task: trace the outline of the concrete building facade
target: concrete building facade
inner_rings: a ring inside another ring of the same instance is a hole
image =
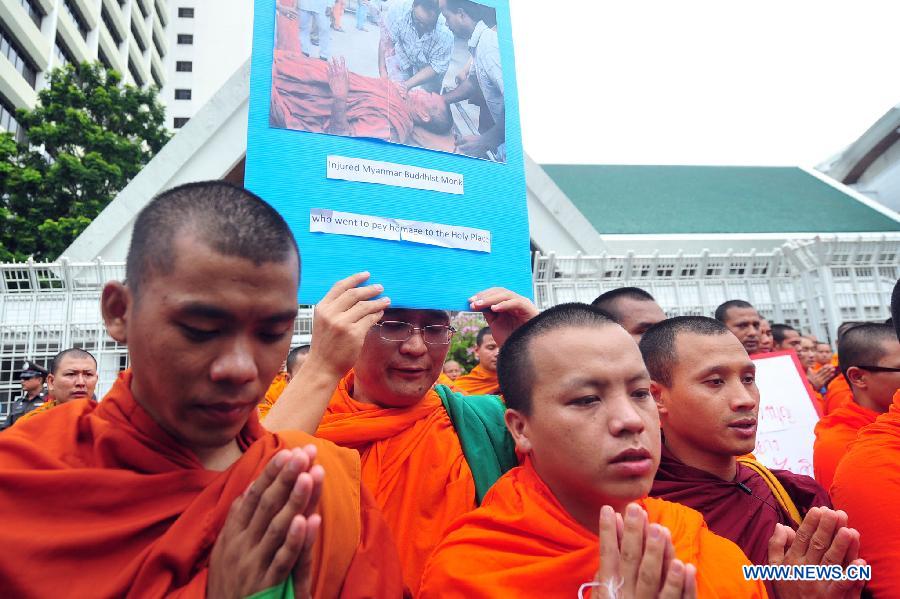
[[[68,63],[98,61],[123,74],[124,81],[141,87],[154,85],[163,90],[167,82],[165,62],[169,46],[167,31],[169,20],[169,0],[3,0],[0,4],[0,128],[19,134],[19,125],[15,119],[15,109],[34,107],[38,92],[47,85],[50,70]]]

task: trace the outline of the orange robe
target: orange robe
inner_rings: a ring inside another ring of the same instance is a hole
[[[454,381],[455,387],[461,392],[467,395],[498,395],[500,392],[499,384],[496,372],[490,372],[479,363],[467,374],[459,377]]]
[[[837,468],[840,461],[844,456],[850,443],[856,439],[858,431],[863,427],[874,422],[879,414],[851,401],[834,410],[826,416],[819,420],[815,428],[814,457],[814,472],[816,481],[826,490],[830,489]]]
[[[535,471],[529,458],[525,464],[510,471],[494,484],[479,508],[455,521],[427,564],[419,597],[423,599],[438,598],[483,599],[499,597],[575,598],[580,585],[593,580],[599,562],[598,537],[572,518]],[[751,563],[735,544],[709,531],[700,513],[684,506],[659,499],[645,498],[641,502],[651,521],[666,526],[671,532],[677,558],[697,566],[698,598],[718,597],[765,598],[766,592],[762,582],[746,582],[741,575],[741,566]]]
[[[54,407],[60,405],[56,400],[52,400],[44,403],[38,407],[18,417],[15,422],[16,425],[31,418],[36,415],[47,411]]]
[[[280,372],[271,383],[263,399],[258,405],[259,420],[261,420],[265,418],[280,396],[289,382],[287,378],[287,372]]]
[[[866,587],[876,599],[900,597],[900,569],[896,566],[900,558],[900,518],[896,518],[900,497],[900,390],[897,391],[889,411],[879,416],[874,423],[862,428],[837,468],[831,490],[835,508],[846,510],[849,520],[849,525],[860,532],[860,555],[872,568],[872,579]]]
[[[416,404],[407,408],[385,408],[356,401],[351,398],[354,376],[353,370],[339,383],[316,434],[341,446],[357,449],[361,455],[363,483],[373,494],[394,536],[400,555],[406,582],[414,594],[418,588],[425,561],[433,549],[443,537],[444,530],[454,519],[476,507],[475,483],[457,435],[437,393],[432,390]]]
[[[1,434],[0,442],[0,521],[12,524],[0,527],[0,547],[14,549],[16,558],[0,560],[3,595],[26,598],[64,595],[75,597],[205,597],[210,553],[233,501],[254,481],[277,451],[314,442],[326,474],[319,510],[324,521],[313,552],[313,597],[369,597],[374,589],[380,597],[398,597],[402,590],[399,564],[390,534],[359,479],[359,464],[357,455],[299,432],[286,435],[266,433],[253,415],[236,439],[244,455],[223,472],[205,470],[194,454],[162,430],[130,394],[131,372],[122,373],[102,402],[73,401]],[[22,508],[44,504],[50,496],[62,500],[66,508],[55,510],[31,510]]]
[[[841,406],[854,401],[851,389],[843,374],[839,374],[829,383],[824,399],[824,410],[825,416]]]

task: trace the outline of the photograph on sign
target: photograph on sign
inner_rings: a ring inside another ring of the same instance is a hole
[[[271,127],[315,133],[368,138],[500,162],[506,162],[506,114],[496,9],[470,0],[392,0],[388,2],[360,0],[341,1],[339,22],[334,0],[303,0],[275,5],[276,14],[269,121]]]

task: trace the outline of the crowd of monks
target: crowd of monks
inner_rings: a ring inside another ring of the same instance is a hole
[[[71,349],[54,358],[53,374],[77,370],[73,385],[58,384],[54,402],[0,434],[0,543],[9,553],[0,564],[3,597],[572,597],[778,597],[899,597],[900,575],[891,562],[900,554],[900,520],[892,516],[900,490],[900,326],[862,322],[840,328],[835,359],[829,346],[788,326],[768,323],[744,300],[725,302],[713,316],[667,317],[651,295],[637,288],[617,289],[588,304],[563,304],[541,312],[526,298],[501,288],[486,289],[468,301],[488,322],[475,341],[478,365],[466,374],[446,359],[454,331],[449,312],[391,306],[390,292],[361,272],[338,281],[316,307],[311,345],[290,350],[300,273],[299,249],[285,221],[263,200],[239,187],[216,181],[182,185],[156,196],[136,218],[123,281],[106,284],[100,306],[109,336],[129,347],[130,364],[99,403],[92,398],[97,364],[86,351]],[[814,478],[765,467],[753,458],[760,400],[752,355],[794,350],[817,409]],[[871,567],[871,579],[753,580],[742,568],[757,565]],[[900,324],[900,283],[892,298],[893,324]]]

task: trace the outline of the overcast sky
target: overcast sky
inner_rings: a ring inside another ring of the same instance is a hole
[[[616,2],[511,0],[524,148],[539,163],[813,165],[823,162],[860,136],[872,123],[900,101],[900,3],[887,1],[771,0],[736,2],[725,0],[628,0]]]
[[[900,2],[885,0],[761,0],[737,2],[726,0],[621,0],[617,2],[581,0],[511,0],[511,4],[524,148],[539,163],[792,165],[815,166],[843,149],[893,106],[900,103]],[[215,22],[215,76],[224,81],[249,54],[251,10],[249,0],[232,0],[224,5],[206,2],[219,13]]]

